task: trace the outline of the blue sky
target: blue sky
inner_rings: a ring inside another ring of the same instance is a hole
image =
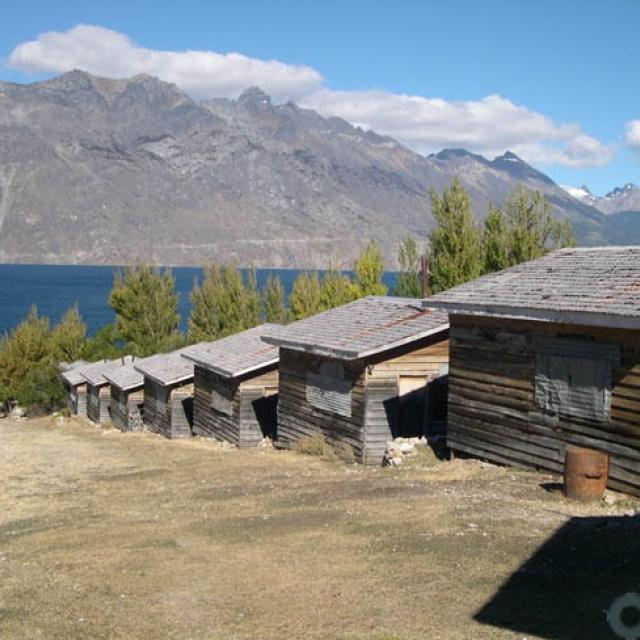
[[[101,3],[67,1],[58,3],[25,1],[4,5],[0,34],[0,79],[22,82],[50,76],[76,66],[102,75],[121,76],[144,71],[174,82],[196,97],[235,96],[246,84],[260,84],[280,102],[289,98],[329,115],[339,115],[355,123],[393,136],[424,154],[446,146],[460,146],[491,156],[510,148],[562,184],[586,184],[599,195],[624,182],[640,182],[640,48],[637,44],[640,21],[639,0],[544,0],[413,2],[344,2],[243,1],[159,3],[147,0]],[[184,56],[185,49],[200,53]]]

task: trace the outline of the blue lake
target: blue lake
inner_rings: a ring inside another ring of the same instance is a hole
[[[77,303],[90,334],[94,334],[99,328],[113,321],[114,315],[108,304],[108,299],[117,267],[107,266],[45,265],[28,265],[0,264],[0,334],[11,329],[25,317],[32,305],[36,305],[41,315],[49,316],[53,325],[57,322],[66,309]],[[176,267],[172,269],[176,282],[176,288],[180,295],[180,312],[184,331],[190,311],[189,295],[195,280],[202,280],[202,269],[193,267]],[[257,270],[259,288],[263,286],[270,274],[279,275],[288,294],[299,270],[274,270]],[[395,284],[397,273],[385,273],[384,282],[391,289]]]

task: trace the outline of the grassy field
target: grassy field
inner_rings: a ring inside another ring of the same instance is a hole
[[[273,450],[235,451],[201,440],[170,442],[149,434],[123,434],[69,419],[62,426],[45,417],[22,422],[0,419],[0,638],[86,639],[101,638],[347,639],[610,638],[604,612],[617,592],[640,590],[640,519],[632,516],[639,503],[621,495],[614,505],[582,505],[565,501],[550,476],[497,467],[470,460],[433,463],[427,455],[408,467],[373,469]]]

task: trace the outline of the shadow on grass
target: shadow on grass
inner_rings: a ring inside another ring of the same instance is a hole
[[[565,640],[591,638],[603,640],[617,637],[607,623],[607,611],[615,599],[627,593],[640,593],[640,517],[621,516],[574,518],[557,530],[520,569],[508,578],[491,600],[475,614],[474,619],[481,623],[517,632],[555,640]],[[627,625],[632,626],[640,623],[640,611],[626,609],[622,620]]]

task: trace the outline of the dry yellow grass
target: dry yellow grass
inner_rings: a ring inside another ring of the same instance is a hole
[[[62,427],[48,418],[18,422],[0,419],[0,638],[91,639],[223,638],[228,639],[346,638],[357,639],[521,638],[526,635],[507,625],[480,624],[473,616],[492,599],[501,585],[559,528],[575,517],[617,515],[636,507],[635,501],[612,507],[576,505],[539,486],[553,478],[463,460],[393,469],[369,469],[287,452],[225,450],[206,440],[171,442],[149,434],[123,434],[67,419]]]

